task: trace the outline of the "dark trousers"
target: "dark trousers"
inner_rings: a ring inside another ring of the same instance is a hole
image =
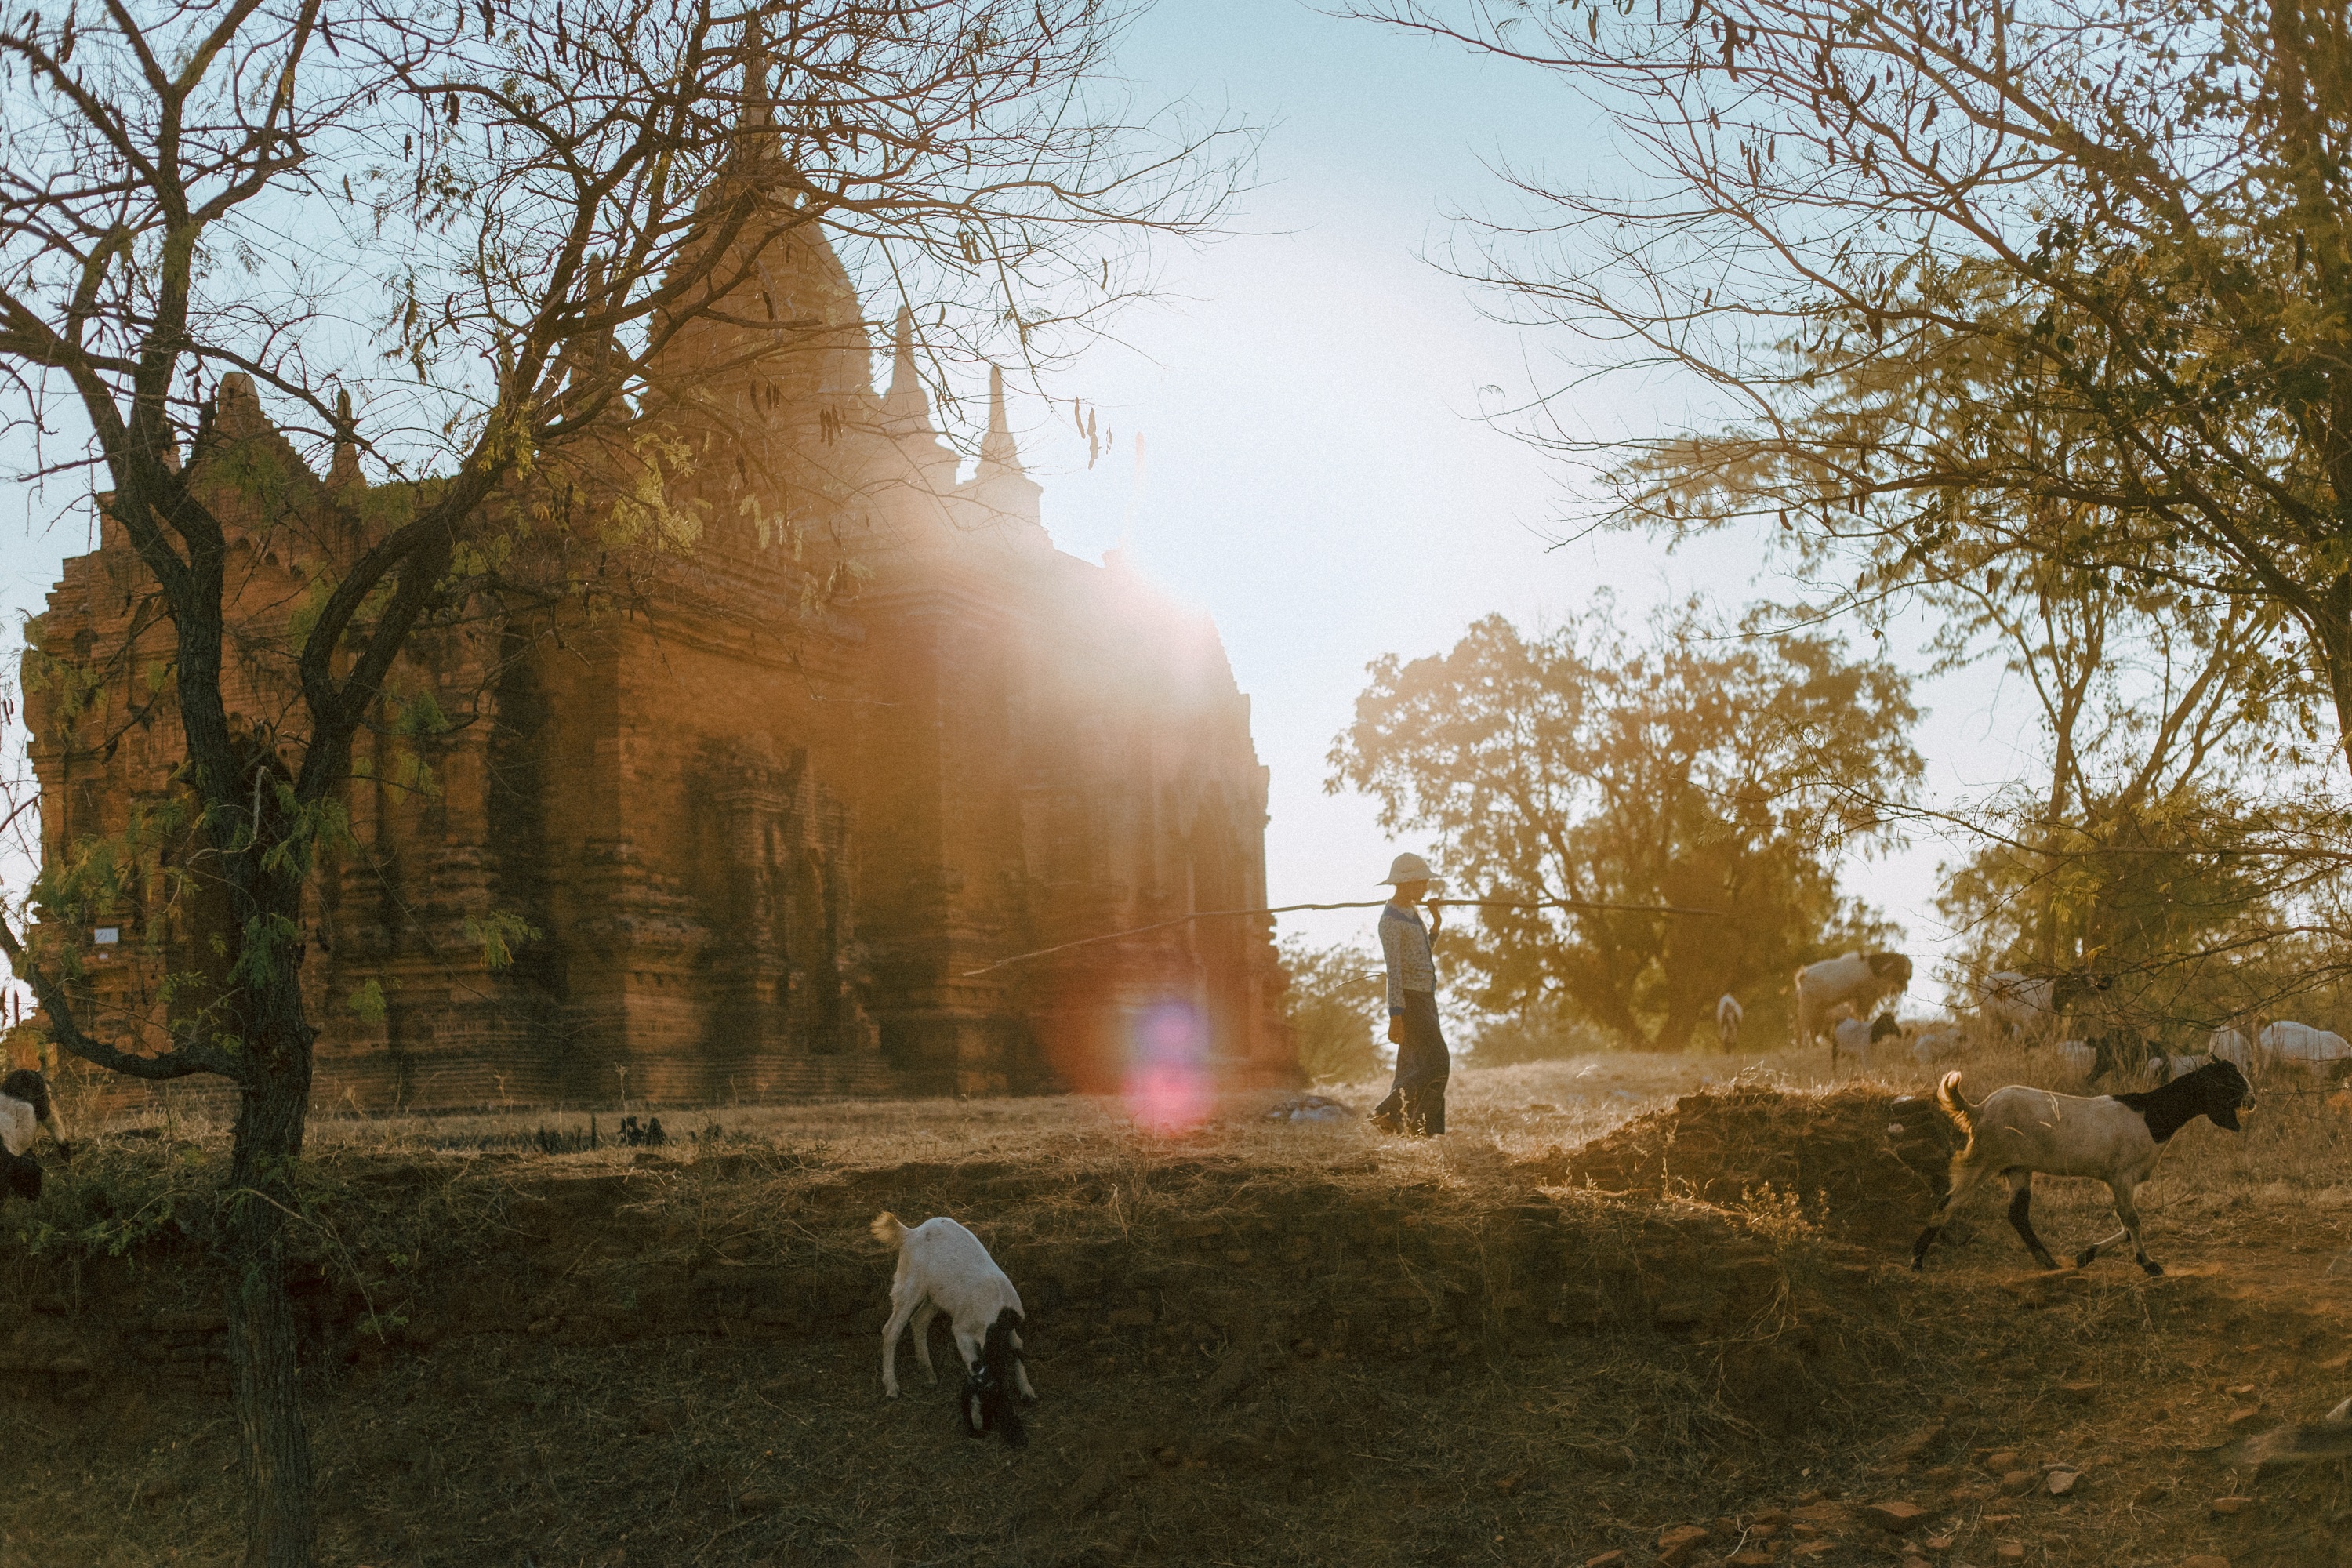
[[[1450,1073],[1450,1056],[1442,1032],[1433,993],[1403,992],[1405,1009],[1402,1018],[1403,1038],[1398,1043],[1395,1075],[1390,1093],[1372,1112],[1374,1118],[1397,1117],[1407,1132],[1433,1136],[1444,1132],[1444,1094]]]

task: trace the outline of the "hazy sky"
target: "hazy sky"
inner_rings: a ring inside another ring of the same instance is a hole
[[[1730,606],[1761,593],[1753,549],[1731,540],[1671,557],[1644,540],[1612,536],[1556,551],[1547,545],[1562,481],[1538,454],[1477,419],[1480,386],[1521,389],[1549,377],[1559,347],[1481,319],[1469,291],[1422,258],[1454,234],[1451,212],[1508,200],[1483,162],[1504,153],[1569,176],[1610,155],[1580,106],[1542,79],[1285,0],[1166,0],[1132,35],[1123,63],[1142,101],[1186,99],[1266,127],[1256,189],[1237,215],[1238,237],[1164,258],[1170,303],[1127,318],[1121,345],[1102,346],[1053,391],[1101,405],[1121,448],[1089,471],[1065,423],[1031,407],[1025,453],[1045,489],[1046,522],[1062,548],[1093,560],[1130,529],[1135,564],[1167,592],[1213,613],[1254,710],[1256,746],[1272,771],[1269,886],[1275,903],[1370,897],[1393,849],[1364,799],[1324,794],[1325,756],[1376,656],[1441,651],[1476,617],[1498,610],[1530,627],[1580,608],[1604,584],[1633,611],[1696,587]],[[1919,737],[1939,791],[1980,784],[2008,771],[1989,680],[1947,682],[1921,695],[1933,710]],[[13,487],[0,491],[0,603],[16,616],[37,609],[65,554],[85,549],[86,508],[47,528],[47,506]],[[1934,844],[1850,871],[1848,883],[1906,924],[1915,953],[1934,952]],[[1654,405],[1585,411],[1595,427],[1644,434],[1677,396],[1664,385]],[[1331,916],[1286,919],[1285,928],[1334,939],[1370,922]],[[1140,485],[1130,452],[1135,433],[1147,441]]]
[[[1091,559],[1118,542],[1131,508],[1136,563],[1166,591],[1213,612],[1254,711],[1256,746],[1272,771],[1269,886],[1274,903],[1370,897],[1393,849],[1364,798],[1325,795],[1326,754],[1377,656],[1442,651],[1476,617],[1497,610],[1529,626],[1581,608],[1599,586],[1613,587],[1629,613],[1696,588],[1729,606],[1786,588],[1758,577],[1754,545],[1728,539],[1671,556],[1645,539],[1613,536],[1552,549],[1564,479],[1539,453],[1476,418],[1482,385],[1517,390],[1554,378],[1563,344],[1482,319],[1474,293],[1425,260],[1458,232],[1451,215],[1512,200],[1487,166],[1502,154],[1570,178],[1611,156],[1600,128],[1549,80],[1368,24],[1341,21],[1285,0],[1168,0],[1137,32],[1124,62],[1144,97],[1188,98],[1267,126],[1256,189],[1238,216],[1242,237],[1169,258],[1169,289],[1190,300],[1129,319],[1126,349],[1099,349],[1061,391],[1103,404],[1123,448],[1087,472],[1083,450],[1050,426],[1031,437],[1050,528],[1062,547]],[[1918,737],[1939,792],[1980,786],[2008,771],[1988,706],[1997,688],[1982,678],[1921,690],[1932,710]],[[1931,911],[1940,846],[1925,842],[1888,860],[1853,868],[1848,882],[1906,925],[1914,952],[1934,952],[1941,933]],[[1583,409],[1591,428],[1643,435],[1684,405],[1670,384],[1651,405]],[[1352,915],[1286,917],[1283,926],[1328,939],[1370,927]],[[1137,494],[1129,432],[1145,435],[1147,468]]]

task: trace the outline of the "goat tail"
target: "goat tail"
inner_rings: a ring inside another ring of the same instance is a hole
[[[1020,1355],[1013,1341],[1024,1324],[1023,1313],[1009,1306],[1003,1308],[985,1331],[982,1354],[981,1384],[984,1391],[983,1406],[988,1426],[1001,1432],[1010,1447],[1024,1447],[1028,1439],[1015,1397]]]
[[[895,1247],[902,1245],[909,1229],[891,1213],[885,1211],[873,1219],[869,1227],[870,1233],[877,1241]]]
[[[1935,1098],[1939,1110],[1965,1136],[1968,1143],[1961,1152],[1964,1156],[1973,1146],[1975,1133],[1972,1112],[1975,1109],[1958,1091],[1963,1071],[1955,1069],[1947,1073],[1939,1082]]]

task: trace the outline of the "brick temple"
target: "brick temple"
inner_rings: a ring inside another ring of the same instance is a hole
[[[694,323],[667,350],[644,406],[694,451],[704,522],[689,547],[638,554],[625,593],[567,599],[481,592],[417,637],[390,686],[404,715],[436,707],[446,726],[405,726],[388,710],[346,791],[355,847],[326,858],[314,879],[303,976],[320,1037],[314,1103],[323,1110],[647,1102],[714,1104],[793,1097],[1112,1089],[1156,1051],[1224,1084],[1288,1080],[1296,1067],[1276,1002],[1283,982],[1265,919],[1204,921],[975,975],[998,958],[1205,910],[1263,906],[1266,784],[1241,694],[1211,621],[1159,595],[1114,553],[1095,565],[1052,545],[992,376],[986,433],[969,477],[936,424],[902,310],[885,388],[860,303],[835,254],[807,230],[758,268],[759,303]],[[181,741],[167,673],[172,637],[143,567],[101,499],[99,547],[70,560],[31,632],[26,686],[47,857],[71,856],[170,800]],[[348,446],[318,475],[269,419],[247,380],[226,377],[186,470],[235,527],[232,710],[289,756],[299,752],[286,629],[316,584],[363,546],[371,490]],[[118,906],[60,936],[88,948],[89,1021],[110,1037],[162,1042],[165,973],[205,967],[192,903],[149,910],[152,873],[131,878]],[[135,1081],[87,1072],[83,1092],[131,1105],[152,1092]],[[485,921],[528,922],[505,965],[485,956]],[[373,981],[382,1016],[348,1003]]]

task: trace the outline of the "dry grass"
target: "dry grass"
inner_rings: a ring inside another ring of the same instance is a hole
[[[484,1146],[557,1117],[321,1118],[312,1142],[313,1377],[330,1563],[507,1565],[1570,1562],[1621,1546],[1642,1564],[1664,1525],[1731,1521],[1693,1562],[1717,1564],[1743,1535],[1782,1563],[1895,1563],[1891,1537],[1843,1527],[1817,1559],[1793,1555],[1789,1523],[1759,1525],[1813,1491],[1928,1506],[1938,1563],[1995,1568],[1998,1541],[2022,1542],[2032,1563],[2152,1565],[2212,1551],[2241,1565],[2337,1563],[2352,1505],[2341,1466],[2263,1480],[2218,1472],[2210,1449],[2257,1395],[2255,1426],[2332,1405],[2352,1372],[2329,1369],[2352,1299],[2352,1121],[2316,1096],[2270,1094],[2242,1139],[2198,1124],[2147,1192],[2150,1245],[2177,1275],[2148,1282],[2121,1259],[2082,1275],[2036,1276],[1988,1200],[1975,1231],[1919,1279],[1801,1217],[1529,1188],[1528,1163],[1738,1077],[1805,1089],[1826,1060],[1608,1058],[1457,1073],[1445,1141],[1384,1140],[1359,1125],[1264,1123],[1265,1095],[1235,1096],[1181,1137],[1139,1129],[1115,1100],[876,1102],[662,1114],[677,1144],[549,1156]],[[44,1250],[11,1282],[14,1365],[91,1360],[95,1375],[35,1372],[0,1409],[0,1429],[25,1460],[0,1518],[7,1542],[42,1537],[46,1563],[218,1563],[235,1555],[234,1438],[206,1341],[190,1363],[127,1363],[130,1331],[209,1299],[202,1251],[225,1130],[194,1115],[152,1137],[124,1127],[96,1139],[39,1208],[9,1214]],[[888,1262],[862,1230],[877,1207],[966,1217],[1024,1288],[1042,1404],[1026,1453],[955,1437],[951,1400],[902,1359],[908,1399],[881,1402],[874,1360]],[[2084,1467],[2072,1498],[1994,1496],[1978,1456],[2000,1448]],[[2104,1231],[2104,1190],[2067,1182],[2047,1192],[2042,1226],[2055,1246]],[[1969,1068],[1975,1089],[2032,1075],[1990,1060]],[[2236,1519],[2210,1518],[2207,1500],[2242,1490],[2258,1500]],[[1918,1092],[1929,1077],[1905,1065],[1882,1078],[1887,1094]],[[1220,1368],[1247,1368],[1229,1398],[1209,1399]]]

